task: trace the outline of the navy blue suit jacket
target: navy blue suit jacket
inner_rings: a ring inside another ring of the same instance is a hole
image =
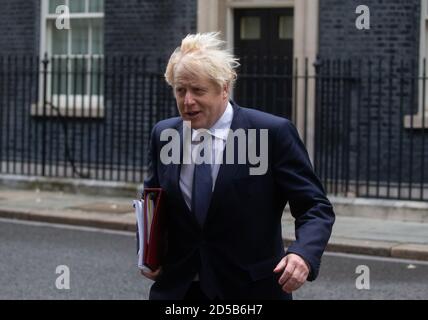
[[[221,164],[205,223],[201,228],[192,212],[188,209],[179,186],[180,164],[163,164],[160,160],[160,151],[167,141],[160,141],[160,135],[163,129],[174,128],[182,135],[183,122],[179,117],[163,120],[156,124],[151,135],[148,176],[144,183],[144,187],[162,187],[167,193],[168,252],[163,264],[163,271],[151,288],[150,299],[182,299],[195,276],[199,274],[201,286],[210,298],[235,299],[288,299],[292,297],[282,291],[278,281],[279,275],[273,273],[273,269],[285,254],[292,253],[300,255],[310,266],[309,282],[314,280],[319,272],[321,257],[329,239],[335,218],[333,210],[320,182],[313,170],[306,150],[295,127],[289,120],[252,109],[243,108],[232,102],[234,112],[231,129],[268,129],[268,167],[265,175],[249,175],[250,164]],[[287,202],[295,219],[296,240],[285,252],[281,233],[281,218]],[[238,150],[235,139],[235,160]]]

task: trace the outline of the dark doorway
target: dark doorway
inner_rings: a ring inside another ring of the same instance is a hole
[[[255,108],[284,117],[291,118],[292,102],[293,36],[293,8],[262,8],[258,9],[234,9],[234,52],[240,59],[241,66],[238,73],[238,79],[233,98],[241,105]]]

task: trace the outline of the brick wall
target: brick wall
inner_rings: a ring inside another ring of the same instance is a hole
[[[189,33],[194,33],[196,30],[196,0],[136,0],[118,1],[106,0],[105,7],[105,51],[106,55],[115,54],[135,54],[150,55],[154,57],[163,56],[169,56],[175,48],[179,45],[182,38]]]
[[[342,73],[344,60],[352,61],[352,74],[361,76],[361,82],[351,84],[345,93],[349,95],[350,99],[347,105],[336,103],[326,97],[324,112],[328,112],[330,117],[335,114],[337,121],[324,121],[323,126],[325,132],[335,137],[334,142],[327,147],[329,176],[343,176],[340,169],[339,174],[335,173],[333,163],[337,162],[340,168],[348,166],[350,179],[355,179],[359,170],[359,179],[380,179],[383,183],[398,181],[428,181],[428,174],[421,175],[422,166],[428,166],[422,154],[423,144],[427,150],[426,138],[423,142],[421,130],[410,130],[403,127],[404,114],[415,114],[418,109],[418,85],[411,80],[418,75],[420,12],[420,1],[390,0],[347,1],[333,0],[321,0],[320,5],[320,16],[319,53],[324,62],[320,68],[327,72],[328,60],[342,59]],[[356,6],[366,4],[370,9],[370,30],[358,30],[355,25],[355,20],[359,14],[355,13]],[[349,159],[342,158],[342,148],[349,148],[350,154]],[[342,117],[344,113],[349,119],[350,126],[346,128]],[[337,72],[338,64],[334,68],[330,60],[330,74]],[[402,93],[400,89],[400,77],[404,78]],[[360,59],[362,68],[357,67]],[[400,162],[399,152],[403,157]],[[390,68],[391,58],[393,66]],[[373,63],[369,66],[369,59]]]
[[[417,58],[419,47],[419,22],[420,0],[370,0],[366,1],[352,0],[343,1],[339,0],[320,0],[320,16],[319,52],[321,56],[328,57],[356,58],[369,57],[379,57],[386,58],[391,56],[408,59]],[[358,30],[355,25],[356,18],[361,14],[355,14],[355,8],[363,4],[370,8],[370,30]]]
[[[0,54],[38,54],[39,17],[39,0],[0,0]]]

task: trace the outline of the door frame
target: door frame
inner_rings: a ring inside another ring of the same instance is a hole
[[[220,31],[227,43],[227,48],[233,53],[234,37],[234,20],[233,10],[236,8],[294,8],[293,56],[297,59],[299,65],[293,65],[293,69],[297,67],[300,73],[304,70],[305,58],[308,58],[309,66],[315,61],[318,50],[318,38],[319,0],[197,0],[197,32],[201,32]],[[296,91],[297,99],[295,114],[296,119],[295,124],[302,138],[306,135],[306,146],[312,162],[314,158],[315,118],[315,85],[314,81],[308,82],[307,93],[307,120],[304,119],[305,109],[305,92],[303,83],[304,79],[301,79]],[[309,68],[309,77],[314,76],[314,68]],[[305,131],[305,121],[307,126]]]

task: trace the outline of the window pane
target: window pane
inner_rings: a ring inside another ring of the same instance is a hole
[[[72,54],[88,54],[88,44],[89,24],[87,20],[83,19],[73,19],[71,22],[71,29],[72,39],[71,48]]]
[[[101,19],[95,19],[93,20],[92,21],[92,54],[103,54],[103,37],[104,33],[103,26],[103,20]]]
[[[93,96],[94,95],[99,94],[103,92],[103,59],[101,58],[93,58],[92,60],[92,64],[91,71],[92,69],[91,78],[92,86],[91,91]]]
[[[55,57],[52,61],[53,74],[52,78],[53,88],[52,90],[53,94],[67,94],[66,85],[67,85],[66,74],[66,65],[67,61],[65,58]],[[54,105],[58,101],[53,101]]]
[[[53,55],[62,54],[67,54],[68,52],[68,47],[67,45],[68,41],[69,30],[65,29],[57,29],[55,26],[55,21],[50,21],[51,25],[52,35],[52,53]]]
[[[71,58],[71,74],[70,78],[71,82],[70,84],[71,90],[70,94],[79,94],[86,93],[87,89],[86,86],[87,80],[86,82],[87,74],[87,65],[86,58],[80,57],[73,57],[75,58]]]
[[[73,13],[78,13],[85,12],[85,0],[69,0],[70,12]]]
[[[293,39],[293,16],[281,16],[279,19],[279,38],[282,39]]]
[[[89,0],[89,12],[103,12],[104,10],[104,0]]]
[[[49,13],[56,13],[56,10],[57,6],[62,5],[63,5],[65,4],[65,0],[49,0]]]
[[[255,40],[260,39],[260,18],[258,17],[242,17],[241,20],[241,28],[240,33],[241,39],[248,40]]]

